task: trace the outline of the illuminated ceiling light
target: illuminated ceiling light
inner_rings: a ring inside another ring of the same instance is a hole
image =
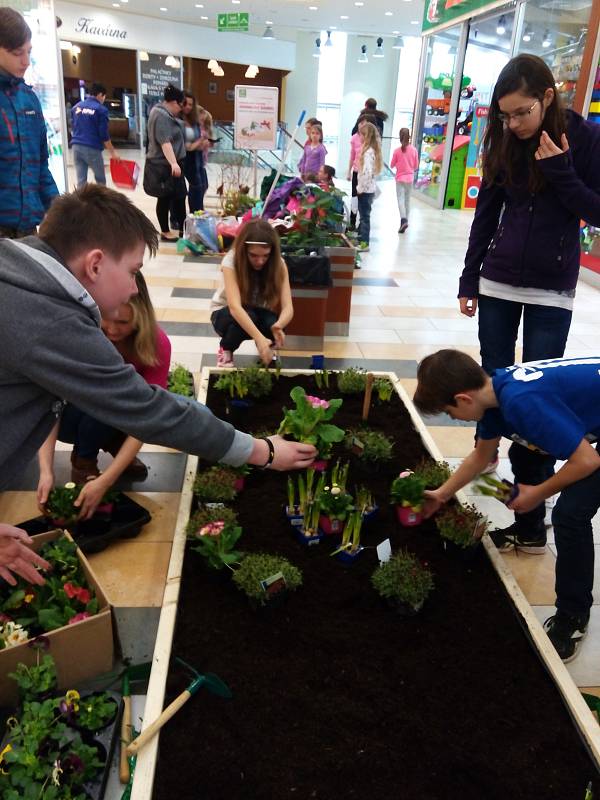
[[[356,2],[354,2],[354,5],[358,7],[362,7],[364,6],[364,2],[362,2],[359,0]]]
[[[393,12],[390,11],[386,11],[385,14],[385,16],[393,16]]]
[[[159,11],[160,10],[162,12],[166,12],[169,10],[165,7],[160,7]]]
[[[419,20],[413,20],[409,23],[412,25],[419,25],[421,24]]]
[[[255,78],[259,71],[259,69],[257,65],[249,65],[246,71],[245,76],[245,77],[250,78]]]
[[[210,59],[208,62],[207,66],[209,70],[211,70],[218,67],[218,62],[214,59]]]
[[[78,45],[74,44],[71,49],[71,52],[76,55],[80,54],[81,53],[81,49]]]
[[[223,68],[221,66],[217,66],[219,67],[213,71],[213,75],[216,77],[223,77],[225,73],[224,72]]]
[[[142,61],[149,61],[149,55],[147,51],[139,51],[139,60]]]
[[[316,58],[319,58],[321,54],[320,48],[321,44],[321,39],[316,37],[315,42],[315,46],[313,51],[312,56]]]
[[[112,2],[112,6],[116,8],[120,8],[120,3],[115,3],[117,2],[113,3]]]
[[[383,46],[383,38],[378,36],[377,41],[377,46],[373,54],[373,58],[382,58],[384,57]]]
[[[267,25],[273,26],[271,25],[273,25],[273,21],[266,20],[265,23]]]
[[[522,37],[524,42],[530,42],[533,36],[533,32],[530,28],[526,28],[526,29]]]
[[[404,43],[403,39],[401,35],[397,35],[394,40],[394,42],[392,46],[392,49],[400,49],[404,47]]]
[[[63,50],[68,50],[72,49],[73,45],[72,42],[65,40],[60,40],[60,49]]]
[[[498,23],[496,29],[496,33],[500,36],[504,35],[506,32],[505,19],[504,15],[501,15],[498,21]]]
[[[271,40],[275,38],[271,25],[267,25],[263,34],[262,38],[267,40]]]
[[[200,3],[196,3],[195,6],[197,8],[204,8],[204,5]]]
[[[325,43],[324,42],[324,47],[332,47],[333,45],[332,41],[331,40],[331,30],[327,30],[327,39]]]
[[[208,20],[209,18],[208,16],[204,16],[204,15],[199,18],[202,20]]]
[[[544,36],[544,38],[542,42],[542,46],[545,48],[551,47],[551,43],[550,34],[548,30],[546,30]]]
[[[342,20],[348,20],[349,18],[349,16],[345,15],[341,15],[340,18]]]
[[[316,6],[308,6],[309,10],[314,11],[318,10],[318,7]]]
[[[367,46],[362,44],[361,49],[361,54],[358,60],[358,63],[368,63],[367,50]]]

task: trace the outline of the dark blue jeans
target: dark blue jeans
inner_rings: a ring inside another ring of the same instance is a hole
[[[595,553],[591,521],[600,506],[600,468],[587,477],[565,488],[561,493],[552,514],[557,554],[555,588],[557,598],[556,607],[570,615],[588,615],[593,601],[592,593],[594,577],[594,557]]]
[[[371,210],[374,197],[374,193],[364,193],[362,194],[358,194],[358,207],[359,217],[358,238],[359,242],[364,242],[369,245],[370,237],[370,224]]]
[[[75,454],[82,458],[96,460],[100,449],[119,447],[125,437],[123,433],[103,423],[70,404],[67,404],[61,417],[58,436],[59,441],[73,444]]]
[[[211,322],[217,334],[221,337],[220,346],[225,350],[232,352],[238,349],[242,342],[251,338],[230,313],[229,308],[225,307],[214,312],[211,316]],[[277,315],[269,309],[258,307],[243,306],[259,331],[267,338],[273,341],[272,326],[277,320]]]
[[[510,366],[515,363],[515,352],[520,322],[523,317],[523,362],[563,357],[573,312],[561,308],[531,304],[524,304],[481,295],[478,302],[480,351],[483,369],[489,374],[500,368]],[[552,476],[555,460],[549,456],[543,456],[514,443],[508,452],[516,482],[535,486]],[[525,514],[515,514],[515,522],[531,530],[542,532],[544,527],[545,508],[543,504]]]
[[[203,155],[198,151],[190,151],[186,153],[184,165],[184,173],[188,183],[188,201],[190,213],[204,209],[204,196],[208,187],[207,171],[203,163]]]

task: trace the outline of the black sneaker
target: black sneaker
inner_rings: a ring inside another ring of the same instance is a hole
[[[491,531],[489,535],[497,549],[503,553],[512,549],[535,555],[540,555],[545,552],[546,542],[546,534],[545,530],[528,532],[524,531],[517,523],[514,523],[507,528]]]
[[[543,627],[555,649],[563,662],[568,663],[576,657],[581,643],[587,633],[589,617],[583,616],[572,616],[558,610],[556,614],[545,620]]]

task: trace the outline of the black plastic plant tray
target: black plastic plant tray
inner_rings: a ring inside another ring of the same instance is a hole
[[[104,549],[114,540],[125,538],[134,538],[139,534],[143,526],[151,520],[150,512],[123,493],[119,493],[111,515],[98,514],[90,520],[66,526],[79,547],[86,554],[99,552]],[[17,525],[31,535],[36,535],[56,528],[55,524],[49,519],[43,516],[39,516]]]

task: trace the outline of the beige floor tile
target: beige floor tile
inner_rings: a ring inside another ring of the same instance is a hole
[[[156,275],[149,275],[146,279],[148,286],[165,286],[181,288],[214,288],[216,282],[208,279],[204,280],[200,279],[185,278]]]
[[[139,535],[130,541],[138,543],[161,542],[172,543],[177,515],[181,496],[179,492],[127,492],[128,496],[151,513],[152,517],[151,521],[143,527]]]
[[[115,542],[103,551],[89,557],[90,562],[112,605],[124,607],[161,607],[171,550],[171,542],[144,542],[132,540]]]
[[[358,306],[354,305],[351,310],[351,321],[354,316],[361,317],[365,316],[369,317],[377,315],[378,313],[382,316],[379,306]],[[415,310],[413,306],[413,310]]]
[[[420,361],[426,356],[439,350],[441,346],[440,344],[404,344],[384,344],[380,345],[374,344],[363,344],[360,348],[364,358],[389,358],[408,359]],[[479,357],[479,349],[473,346],[461,345],[459,349],[475,358]],[[399,335],[402,337],[402,331]]]
[[[397,343],[401,341],[399,335],[395,330],[381,327],[377,328],[369,328],[361,326],[357,327],[350,327],[349,337],[326,337],[326,342],[338,341],[347,341],[349,339],[358,343],[359,345],[363,343]]]
[[[417,378],[402,378],[399,382],[403,387],[406,391],[410,398],[412,399],[417,386]]]
[[[363,316],[350,320],[350,339],[357,339],[361,329],[370,329],[405,330],[419,331],[422,330],[436,330],[430,320],[424,317],[413,315],[407,316],[369,317]]]
[[[436,318],[455,318],[459,311],[455,308],[428,307],[425,311],[424,308],[412,306],[378,306],[383,315],[393,317],[398,316],[403,317],[411,316],[427,318],[433,320]],[[363,313],[367,313],[363,308]]]
[[[442,454],[444,458],[463,458],[473,451],[473,444],[474,428],[466,427],[432,426],[428,426],[428,430]]]
[[[556,596],[554,590],[556,558],[548,546],[543,555],[534,555],[513,551],[503,554],[502,557],[516,579],[522,591],[531,605],[554,605]]]
[[[474,346],[478,343],[477,330],[469,332],[463,331],[458,332],[435,330],[424,330],[416,331],[402,330],[399,334],[402,341],[408,344],[434,344],[441,348],[455,347],[462,349],[463,345]]]
[[[154,310],[160,315],[159,319],[163,321],[180,322],[193,322],[197,323],[206,322],[210,322],[210,311],[206,310],[177,308],[162,308]]]

